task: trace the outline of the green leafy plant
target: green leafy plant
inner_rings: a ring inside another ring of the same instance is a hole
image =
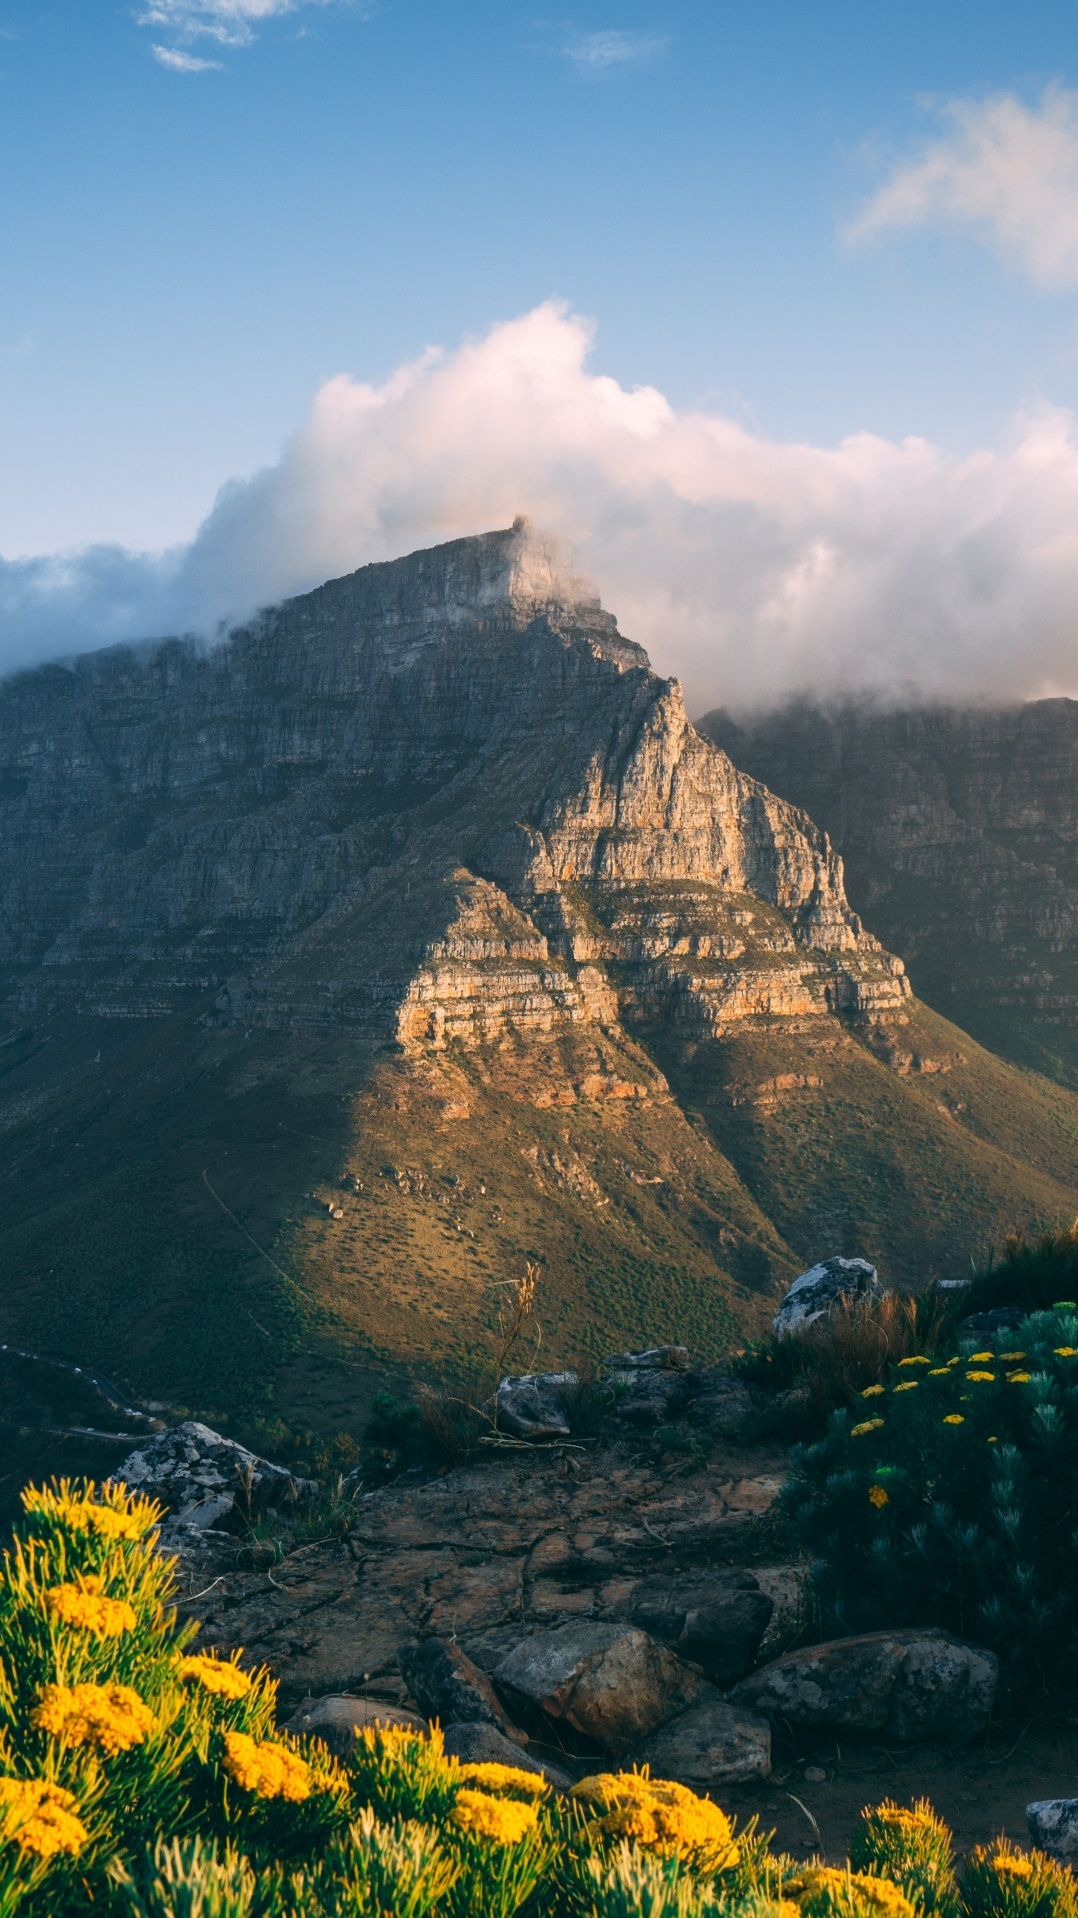
[[[904,1625],[943,1627],[997,1649],[1012,1689],[1040,1689],[1066,1681],[1078,1616],[1078,1488],[1070,1464],[1078,1431],[1078,1313],[1064,1304],[1026,1319],[1018,1331],[979,1346],[968,1340],[959,1354],[934,1365],[927,1355],[910,1355],[861,1393],[855,1412],[836,1411],[821,1442],[797,1449],[783,1505],[797,1535],[814,1559],[813,1588],[824,1629],[843,1632]]]

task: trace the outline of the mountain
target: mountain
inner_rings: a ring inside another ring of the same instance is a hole
[[[3,1336],[116,1373],[143,1392],[206,1409],[264,1404],[311,1424],[346,1424],[361,1380],[395,1368],[463,1370],[490,1341],[508,1281],[537,1264],[543,1362],[667,1338],[713,1355],[765,1320],[778,1287],[812,1257],[863,1250],[900,1280],[952,1271],[1006,1228],[1075,1211],[1078,1099],[1002,1062],[912,999],[904,971],[847,905],[840,857],[807,815],[746,774],[687,721],[678,684],[660,678],[549,544],[523,524],[361,571],[270,611],[214,649],[179,640],[109,650],[23,674],[0,687],[0,924]]]
[[[852,705],[824,712],[801,704],[739,724],[720,711],[704,717],[699,727],[777,792],[810,811],[843,854],[850,895],[888,946],[903,957],[923,998],[969,1030],[987,1047],[1073,1087],[1078,1086],[1078,701],[1057,698],[999,709],[929,707],[887,712]]]

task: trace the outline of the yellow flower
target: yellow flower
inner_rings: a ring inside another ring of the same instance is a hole
[[[964,1422],[964,1415],[953,1413],[945,1416],[942,1422],[948,1425],[958,1425]]]
[[[728,1816],[710,1800],[698,1798],[689,1788],[673,1781],[655,1780],[641,1773],[598,1774],[580,1781],[570,1794],[575,1799],[597,1804],[604,1813],[587,1828],[598,1834],[628,1839],[665,1856],[689,1856],[701,1868],[713,1871],[730,1868],[738,1862],[740,1853]]]
[[[998,1437],[995,1435],[989,1435],[986,1441],[987,1443],[994,1444],[998,1442]]]
[[[543,1796],[549,1788],[545,1779],[541,1773],[533,1773],[494,1762],[478,1762],[460,1765],[458,1769],[459,1776],[470,1784],[489,1791],[523,1792],[530,1797]]]
[[[459,1791],[449,1819],[465,1833],[503,1845],[517,1844],[536,1824],[538,1806],[513,1799],[491,1796],[484,1792],[466,1787]]]
[[[817,1866],[808,1868],[785,1882],[784,1890],[795,1897],[804,1918],[825,1918],[832,1912],[872,1914],[872,1918],[913,1918],[914,1908],[904,1892],[889,1880],[836,1867]]]
[[[1029,1383],[1033,1375],[1028,1372],[1020,1372],[1013,1372],[1007,1375],[1008,1382],[1015,1383]]]
[[[259,1741],[241,1732],[225,1731],[225,1770],[243,1788],[262,1798],[283,1798],[292,1802],[301,1802],[309,1796],[311,1788],[311,1772],[307,1762],[285,1746],[272,1741]]]
[[[74,1745],[96,1746],[111,1756],[141,1743],[158,1725],[154,1715],[134,1690],[122,1684],[101,1685],[82,1683],[71,1686],[50,1683],[43,1688],[41,1700],[31,1716],[35,1726]]]
[[[876,1509],[881,1509],[889,1503],[889,1496],[884,1487],[874,1484],[869,1490],[868,1495],[869,1501]]]
[[[1078,1348],[1068,1346],[1064,1346],[1059,1348],[1055,1348],[1055,1355],[1064,1358],[1068,1358],[1078,1356]]]
[[[997,1875],[1021,1878],[1029,1878],[1033,1872],[1033,1861],[1027,1855],[1006,1852],[1001,1850],[992,1858],[992,1866]]]
[[[22,1849],[46,1860],[60,1852],[77,1854],[87,1842],[88,1831],[73,1810],[76,1800],[72,1793],[44,1780],[22,1780],[0,1776],[0,1836],[18,1843]]]
[[[971,1382],[994,1382],[996,1377],[994,1372],[983,1370],[973,1370],[966,1373],[966,1379]]]
[[[20,1495],[26,1513],[55,1521],[75,1532],[89,1532],[106,1542],[141,1539],[162,1516],[163,1508],[154,1502],[141,1496],[124,1494],[121,1503],[96,1502],[88,1496],[75,1496],[68,1481],[62,1481],[58,1491],[48,1487],[26,1487]]]
[[[179,1675],[182,1679],[195,1681],[210,1693],[234,1700],[242,1698],[250,1692],[252,1684],[251,1677],[234,1663],[202,1655],[188,1655],[180,1658],[178,1666]]]
[[[65,1584],[47,1590],[44,1595],[47,1608],[54,1618],[62,1623],[90,1633],[97,1638],[114,1638],[134,1629],[137,1622],[134,1608],[125,1600],[111,1598],[101,1592],[101,1579],[88,1576],[81,1585]]]
[[[988,1351],[971,1354],[967,1362],[974,1364],[994,1362],[995,1356],[993,1352]]]
[[[905,1357],[898,1362],[900,1368],[922,1365],[929,1365],[930,1361],[928,1357],[923,1355],[914,1355]]]
[[[885,1394],[885,1387],[881,1384],[877,1383],[871,1385],[863,1390],[859,1396],[865,1399]]]
[[[894,1389],[895,1395],[914,1389],[918,1389],[919,1384],[919,1380],[911,1380],[898,1384]]]
[[[1025,1359],[1027,1355],[1024,1351],[1016,1351],[1012,1352],[1006,1352],[999,1355],[1000,1362],[1005,1362],[1012,1363],[1019,1362]]]
[[[851,1437],[860,1436],[882,1428],[884,1424],[884,1419],[876,1418],[858,1424],[851,1428]]]
[[[949,1367],[945,1366],[940,1368],[935,1368],[930,1371],[928,1376],[933,1377],[948,1377]]]
[[[906,1807],[885,1802],[872,1809],[871,1816],[874,1822],[904,1832],[937,1831],[939,1822],[931,1811],[922,1804]]]
[[[964,1362],[960,1355],[956,1355],[946,1362],[946,1369],[950,1369]]]

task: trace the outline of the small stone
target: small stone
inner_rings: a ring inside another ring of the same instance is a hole
[[[827,1782],[827,1772],[822,1768],[815,1765],[809,1765],[804,1768],[802,1776],[805,1782],[812,1784],[821,1784]]]
[[[571,1429],[561,1400],[565,1389],[576,1385],[578,1376],[575,1372],[555,1373],[502,1378],[495,1397],[498,1427],[513,1436],[533,1441],[568,1437]]]
[[[526,1735],[512,1723],[487,1676],[456,1644],[435,1637],[400,1646],[397,1655],[397,1662],[409,1692],[429,1719],[445,1724],[486,1723],[496,1727],[505,1739],[519,1746],[527,1743]]]
[[[359,1733],[373,1726],[402,1727],[422,1732],[427,1730],[426,1720],[415,1713],[372,1699],[340,1694],[333,1694],[306,1701],[281,1728],[295,1735],[316,1736],[337,1758],[347,1758]]]
[[[572,1781],[566,1773],[556,1766],[541,1761],[510,1742],[493,1725],[479,1722],[466,1722],[447,1726],[443,1734],[445,1752],[463,1763],[496,1763],[544,1776],[549,1784],[560,1790],[568,1789]]]
[[[1026,1808],[1027,1825],[1032,1843],[1060,1862],[1073,1865],[1078,1859],[1078,1798],[1062,1798],[1031,1802]]]
[[[670,1778],[699,1791],[770,1776],[771,1746],[770,1725],[765,1717],[730,1704],[709,1686],[702,1686],[696,1703],[635,1747],[629,1756],[633,1765],[649,1765],[654,1776]]]

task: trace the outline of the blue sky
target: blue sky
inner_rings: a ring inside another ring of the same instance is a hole
[[[1040,126],[1047,88],[1078,86],[1074,6],[943,0],[669,0],[550,12],[510,0],[328,0],[0,0],[0,553],[10,560],[106,540],[139,550],[190,540],[224,482],[274,464],[324,381],[339,373],[378,383],[433,343],[450,349],[553,298],[596,323],[592,372],[658,388],[674,409],[717,413],[762,440],[830,447],[850,433],[924,437],[949,459],[1012,443],[1016,417],[1044,404],[1078,408],[1078,272],[1027,258],[1021,203],[1007,231],[953,185],[903,188],[924,149],[956,140],[954,114],[1007,95]],[[900,197],[856,243],[849,229],[897,175]],[[1063,139],[1078,153],[1078,111],[1066,92]]]

